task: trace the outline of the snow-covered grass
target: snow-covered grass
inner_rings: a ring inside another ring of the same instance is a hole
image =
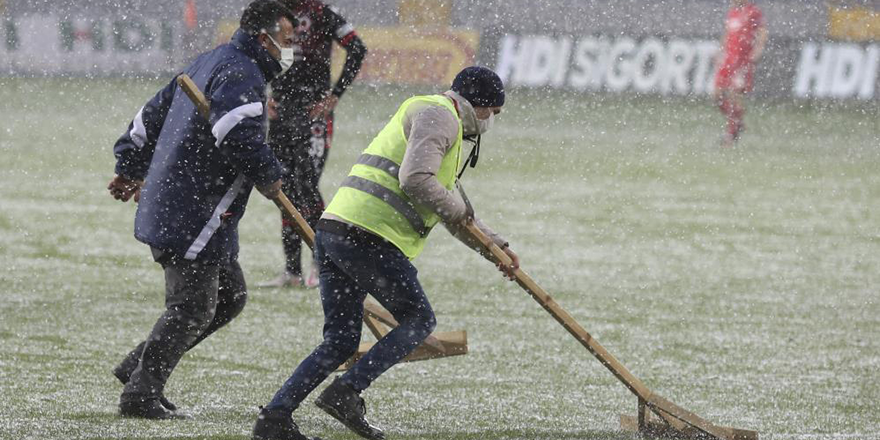
[[[880,118],[876,109],[751,103],[744,142],[729,152],[717,148],[721,118],[709,103],[512,91],[505,111],[484,141],[479,167],[467,171],[464,179],[479,215],[509,238],[525,269],[613,353],[656,392],[719,424],[758,430],[764,439],[879,438],[880,426]],[[104,189],[113,171],[112,143],[160,82],[0,79],[0,292],[0,439],[202,438],[247,439],[258,409],[320,339],[322,316],[315,290],[254,290],[241,317],[187,355],[172,376],[166,395],[196,416],[190,421],[154,422],[120,419],[115,413],[120,386],[108,371],[149,329],[162,307],[163,280],[147,249],[131,237],[134,205],[114,202]],[[443,330],[467,329],[471,352],[466,356],[396,366],[365,393],[371,418],[386,429],[389,439],[496,439],[632,438],[618,429],[618,414],[635,412],[636,399],[520,289],[439,228],[416,263]],[[328,197],[361,150],[411,90],[360,87],[348,92],[339,108],[336,135],[323,184]],[[276,207],[255,193],[242,226],[242,264],[251,283],[274,275],[282,264]],[[336,440],[357,438],[309,403],[294,414],[306,433]]]

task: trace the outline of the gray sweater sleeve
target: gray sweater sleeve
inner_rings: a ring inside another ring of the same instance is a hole
[[[443,158],[454,142],[458,134],[458,121],[446,108],[431,106],[420,110],[411,119],[411,125],[405,123],[405,130],[409,128],[407,147],[399,172],[400,189],[415,202],[429,208],[440,216],[444,223],[460,222],[466,215],[466,206],[461,196],[453,190],[446,189],[436,178]]]
[[[462,197],[456,190],[447,190],[436,177],[443,158],[452,146],[458,135],[458,121],[447,109],[432,106],[420,109],[404,120],[404,131],[408,140],[407,148],[399,173],[399,179],[402,191],[415,202],[428,207],[438,214],[451,234],[474,250],[480,250],[479,244],[470,240],[463,234],[460,225],[466,216],[466,206]],[[503,238],[494,232],[477,218],[475,224],[499,246],[507,242]]]

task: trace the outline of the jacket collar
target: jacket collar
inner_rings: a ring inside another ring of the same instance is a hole
[[[259,42],[257,37],[250,35],[242,29],[238,29],[232,37],[231,44],[242,51],[255,62],[260,70],[263,74],[267,82],[271,81],[280,73],[281,69],[280,63],[274,58],[268,52]]]
[[[459,113],[459,117],[462,122],[462,129],[464,137],[479,134],[477,119],[473,106],[464,98],[456,92],[449,90],[444,93],[445,96],[453,100]]]

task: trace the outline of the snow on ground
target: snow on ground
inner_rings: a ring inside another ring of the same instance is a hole
[[[760,431],[762,439],[879,438],[880,426],[880,296],[880,191],[880,125],[876,109],[850,109],[831,106],[751,103],[743,142],[732,152],[716,147],[722,119],[708,102],[512,92],[505,112],[484,140],[479,166],[465,173],[465,184],[480,216],[509,238],[525,269],[633,372],[658,393],[717,423]],[[184,358],[169,383],[168,396],[195,415],[194,420],[164,423],[120,419],[114,414],[120,386],[108,371],[146,333],[162,307],[162,273],[131,235],[133,207],[113,201],[104,190],[113,170],[112,143],[159,83],[122,81],[4,80],[0,160],[4,164],[0,186],[0,394],[0,439],[186,438],[246,439],[258,409],[320,339],[321,313],[315,290],[252,290],[248,307],[240,318]],[[370,415],[395,439],[632,438],[618,429],[618,414],[635,412],[636,399],[516,285],[503,281],[490,265],[438,229],[416,263],[443,330],[467,329],[471,352],[466,356],[397,366],[365,393]],[[366,143],[412,90],[359,87],[346,94],[338,112],[337,132],[323,184],[328,197]],[[279,218],[274,206],[255,193],[242,226],[242,265],[251,284],[280,270]],[[326,438],[356,438],[309,403],[295,414],[304,432]]]

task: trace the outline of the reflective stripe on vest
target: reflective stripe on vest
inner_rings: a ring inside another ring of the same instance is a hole
[[[399,180],[398,174],[400,166],[391,160],[380,156],[364,153],[358,158],[356,163],[358,164],[370,166],[384,171],[395,178]]]
[[[416,232],[423,237],[427,235],[430,230],[424,225],[424,220],[418,213],[412,204],[392,191],[379,184],[357,176],[350,175],[343,180],[341,186],[353,188],[378,198],[392,207],[405,218]],[[359,161],[360,164],[365,164]]]

